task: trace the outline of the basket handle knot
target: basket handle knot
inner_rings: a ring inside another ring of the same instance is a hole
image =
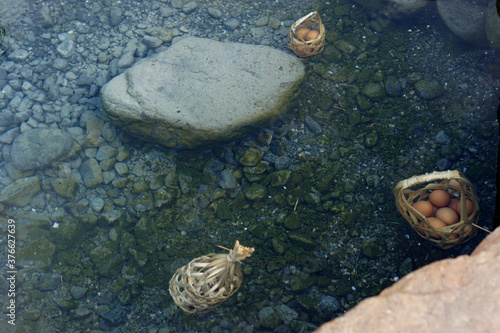
[[[222,246],[219,245],[219,247],[224,249],[230,252],[226,258],[227,262],[239,262],[241,265],[241,260],[243,260],[251,256],[255,249],[247,247],[240,245],[239,241],[237,240],[233,249],[231,250]]]

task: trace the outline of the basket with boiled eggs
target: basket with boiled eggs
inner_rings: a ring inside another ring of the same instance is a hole
[[[455,170],[435,172],[413,177],[399,182],[394,189],[397,208],[413,229],[421,236],[444,250],[466,242],[477,234],[477,224],[479,208],[474,187],[463,174]],[[423,187],[414,189],[419,185],[427,184]]]
[[[320,53],[323,51],[325,44],[325,29],[318,12],[312,12],[296,21],[291,27],[288,34],[287,43],[288,47],[299,57],[309,57]]]

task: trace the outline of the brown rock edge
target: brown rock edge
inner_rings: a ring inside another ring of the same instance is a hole
[[[500,228],[498,228],[484,239],[470,255],[463,255],[456,258],[441,260],[423,267],[407,275],[390,287],[382,291],[379,295],[365,299],[343,315],[321,326],[314,333],[349,332],[406,332],[424,332],[428,333],[439,332],[469,333],[474,332],[500,332]]]

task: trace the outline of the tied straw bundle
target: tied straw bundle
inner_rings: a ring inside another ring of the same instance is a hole
[[[201,312],[208,312],[235,293],[239,288],[243,280],[243,276],[240,268],[241,261],[250,256],[254,252],[254,248],[241,246],[237,240],[232,250],[218,246],[230,252],[227,254],[209,254],[194,259],[188,264],[178,269],[174,274],[170,281],[169,292],[173,299],[176,305],[186,312],[190,313]]]

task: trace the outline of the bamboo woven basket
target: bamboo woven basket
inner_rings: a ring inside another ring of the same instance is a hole
[[[397,208],[413,229],[422,237],[443,249],[447,249],[466,242],[472,238],[477,234],[477,224],[479,208],[474,187],[460,171],[452,170],[435,172],[417,176],[401,181],[395,186],[394,191]],[[441,189],[447,191],[452,198],[458,198],[460,202],[459,222],[437,229],[433,228],[426,217],[411,206],[416,202],[422,200],[427,200],[431,192],[437,189]],[[467,198],[472,202],[473,209],[471,214],[467,216]],[[423,184],[428,184],[418,189],[410,189]]]
[[[235,293],[239,288],[243,280],[240,265],[241,261],[250,256],[254,252],[254,248],[242,247],[237,240],[232,250],[218,246],[230,252],[227,254],[209,254],[194,259],[188,264],[178,269],[170,280],[169,291],[176,305],[184,311],[190,313],[201,312],[208,312]]]
[[[325,44],[325,29],[318,12],[312,12],[298,20],[292,25],[289,31],[287,41],[287,45],[298,57],[308,57],[319,54],[323,51]],[[302,28],[309,29],[310,31],[315,30],[320,33],[314,38],[309,38],[302,32],[307,31]]]

